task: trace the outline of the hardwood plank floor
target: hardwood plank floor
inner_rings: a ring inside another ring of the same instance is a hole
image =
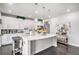
[[[79,47],[77,47],[69,45],[68,46],[64,45],[58,43],[58,47],[57,48],[52,46],[52,47],[49,48],[34,55],[79,55]]]

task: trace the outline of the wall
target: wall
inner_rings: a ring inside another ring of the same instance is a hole
[[[52,21],[52,23],[53,23],[52,26],[55,26],[55,24],[61,24],[61,23],[69,23],[69,22],[71,23],[71,29],[68,34],[69,39],[68,39],[68,44],[79,47],[79,11],[74,12],[60,16],[55,18],[54,18],[50,20]],[[56,29],[56,27],[53,28],[53,27],[51,28],[52,29],[51,32],[52,32],[52,30],[56,32],[55,30],[53,30],[55,28]],[[54,25],[53,24],[54,24]]]
[[[50,34],[55,34],[56,32],[56,20],[54,19],[49,19],[50,21]]]

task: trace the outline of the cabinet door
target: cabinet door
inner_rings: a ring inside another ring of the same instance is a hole
[[[4,35],[2,37],[2,45],[6,45],[7,43],[7,37],[8,36]]]
[[[24,20],[20,19],[17,19],[18,25],[18,29],[24,29]]]
[[[8,29],[18,29],[18,20],[17,19],[12,17],[8,17],[8,20],[7,18],[8,21],[6,21],[8,25],[8,27],[7,25]]]
[[[7,44],[12,44],[12,40],[10,35],[8,35],[7,38]]]
[[[12,17],[2,16],[2,21],[3,29],[18,29],[19,26],[17,18]]]
[[[4,16],[2,16],[2,28],[5,29],[7,28],[7,24],[6,19],[8,19]]]
[[[12,23],[12,18],[11,17],[3,16],[2,17],[2,25],[3,29],[9,29],[11,27]]]
[[[3,35],[2,38],[2,45],[11,44],[12,44],[12,40],[10,36],[11,35],[5,34],[7,35]]]

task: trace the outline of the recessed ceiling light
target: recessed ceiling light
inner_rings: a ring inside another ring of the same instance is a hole
[[[50,18],[52,16],[47,16]]]
[[[9,13],[13,12],[11,11],[13,10],[8,10]]]
[[[35,13],[36,14],[39,12],[36,10]]]
[[[72,10],[68,9],[65,11],[69,12]]]

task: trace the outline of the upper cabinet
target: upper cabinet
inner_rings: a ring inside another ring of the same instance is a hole
[[[24,29],[24,20],[20,19],[17,18],[17,23],[18,21],[17,25],[18,23],[18,29]]]
[[[5,29],[22,29],[22,25],[23,21],[22,23],[23,20],[12,17],[2,16],[2,26],[3,24],[2,28]]]

